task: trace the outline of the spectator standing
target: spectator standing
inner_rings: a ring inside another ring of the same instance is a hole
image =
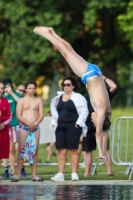
[[[47,147],[46,148],[48,155],[47,154],[47,159],[46,163],[50,163],[51,161],[52,156],[56,156],[56,153],[53,148],[54,148],[55,144],[55,142],[50,142],[52,143],[47,143]],[[49,111],[47,114],[47,116],[51,116],[51,112]]]
[[[71,180],[74,181],[80,180],[77,173],[79,161],[79,155],[78,150],[79,140],[82,133],[86,134],[87,130],[85,123],[88,114],[87,103],[84,97],[80,94],[75,92],[77,88],[77,82],[75,78],[73,77],[67,77],[62,81],[62,86],[63,92],[59,92],[57,96],[52,99],[51,103],[52,125],[54,128],[56,136],[56,148],[58,151],[58,172],[55,176],[50,179],[53,181],[64,181],[64,171],[66,163],[67,153],[69,154],[70,158],[72,171],[71,176]]]
[[[11,174],[9,174],[8,165],[8,161],[7,159],[3,160],[5,169],[5,173],[3,174],[2,178],[9,178],[9,175],[13,176],[15,172],[15,159],[16,155],[15,154],[17,150],[18,152],[18,126],[19,122],[16,116],[16,108],[17,102],[21,96],[20,93],[14,92],[13,89],[12,80],[9,78],[5,79],[3,81],[5,87],[3,97],[7,99],[10,105],[10,107],[12,115],[12,119],[9,126],[10,144],[10,156],[11,170]]]
[[[22,85],[18,85],[16,89],[16,92],[20,93],[23,98],[26,94],[25,87],[25,85],[21,84]],[[25,169],[25,167],[23,164],[21,172],[21,176],[22,178],[26,178],[27,176]]]
[[[2,81],[0,81],[0,160],[3,159],[8,159],[9,157],[10,145],[9,128],[9,123],[11,122],[12,116],[10,108],[10,104],[8,103],[7,99],[2,96],[2,95],[4,91],[4,85]],[[7,172],[6,169],[5,172]]]
[[[26,83],[25,88],[26,92],[26,96],[20,99],[18,102],[16,110],[18,121],[19,119],[19,151],[18,158],[17,171],[17,175],[14,175],[11,180],[13,182],[18,182],[20,178],[21,174],[21,171],[24,159],[25,158],[28,160],[31,166],[32,174],[32,181],[37,181],[42,182],[43,178],[37,176],[36,173],[37,164],[38,158],[38,150],[40,137],[40,133],[39,124],[42,120],[44,116],[44,111],[42,99],[35,97],[35,94],[37,86],[36,82],[33,80],[31,80]]]

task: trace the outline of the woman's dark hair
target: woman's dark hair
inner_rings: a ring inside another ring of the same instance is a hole
[[[37,89],[37,85],[35,81],[33,80],[29,80],[25,85],[26,90],[29,84],[33,84]]]
[[[78,84],[77,80],[73,77],[68,77],[64,78],[64,79],[61,84],[62,88],[62,90],[64,90],[63,85],[65,81],[66,80],[70,80],[72,84],[74,87],[73,91],[76,91],[78,88]]]

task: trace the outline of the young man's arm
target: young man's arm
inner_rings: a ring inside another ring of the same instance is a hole
[[[13,92],[12,87],[8,86],[6,86],[7,92],[9,94],[13,97],[16,102],[19,102],[17,101],[21,98],[19,97]]]
[[[44,112],[43,103],[41,99],[39,98],[38,97],[39,107],[38,114],[38,118],[34,123],[36,126],[43,120],[44,116]]]

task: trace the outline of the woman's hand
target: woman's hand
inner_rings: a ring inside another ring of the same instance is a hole
[[[76,129],[77,128],[80,128],[79,125],[75,124]]]
[[[0,130],[2,130],[6,127],[5,126],[2,122],[0,125]]]

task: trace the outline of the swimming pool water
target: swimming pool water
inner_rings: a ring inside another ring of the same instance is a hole
[[[133,198],[133,186],[131,185],[55,185],[25,185],[0,185],[0,200],[132,200]]]

